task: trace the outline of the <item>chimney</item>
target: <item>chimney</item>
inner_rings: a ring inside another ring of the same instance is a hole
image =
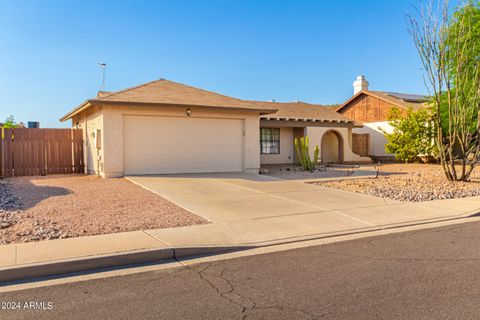
[[[363,90],[368,90],[369,83],[366,80],[364,75],[359,75],[355,81],[353,82],[354,94],[354,95]]]

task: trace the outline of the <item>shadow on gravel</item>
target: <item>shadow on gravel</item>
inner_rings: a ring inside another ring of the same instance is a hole
[[[408,172],[385,172],[379,171],[378,176],[383,176],[387,177],[389,176],[406,175],[410,173]]]
[[[49,198],[53,197],[64,196],[73,193],[71,190],[64,188],[60,187],[48,186],[41,186],[33,184],[29,179],[25,178],[15,178],[9,181],[8,187],[13,198],[11,201],[15,201],[20,210],[26,210],[33,207],[42,201]]]

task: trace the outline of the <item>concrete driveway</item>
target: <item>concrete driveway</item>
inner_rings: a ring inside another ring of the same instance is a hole
[[[251,219],[260,219],[317,213],[324,212],[323,219],[332,220],[342,220],[341,223],[352,223],[359,224],[363,227],[373,226],[373,224],[358,217],[350,216],[335,210],[370,208],[387,205],[383,199],[376,197],[331,189],[295,181],[282,180],[262,175],[238,173],[227,173],[225,174],[198,174],[131,176],[126,178],[131,181],[215,223]]]

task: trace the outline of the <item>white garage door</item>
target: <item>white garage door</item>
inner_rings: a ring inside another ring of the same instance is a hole
[[[224,119],[181,117],[131,116],[124,116],[124,168],[125,174],[152,174],[175,173],[226,172],[243,171],[243,120],[237,119]]]

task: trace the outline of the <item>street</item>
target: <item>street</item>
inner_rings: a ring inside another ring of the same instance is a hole
[[[0,319],[244,319],[460,319],[478,318],[480,308],[480,223],[473,222],[431,229],[393,234],[299,249],[148,272],[6,293],[0,293],[1,308],[20,301],[20,310],[0,310]],[[37,301],[36,310],[24,308],[23,303]]]

